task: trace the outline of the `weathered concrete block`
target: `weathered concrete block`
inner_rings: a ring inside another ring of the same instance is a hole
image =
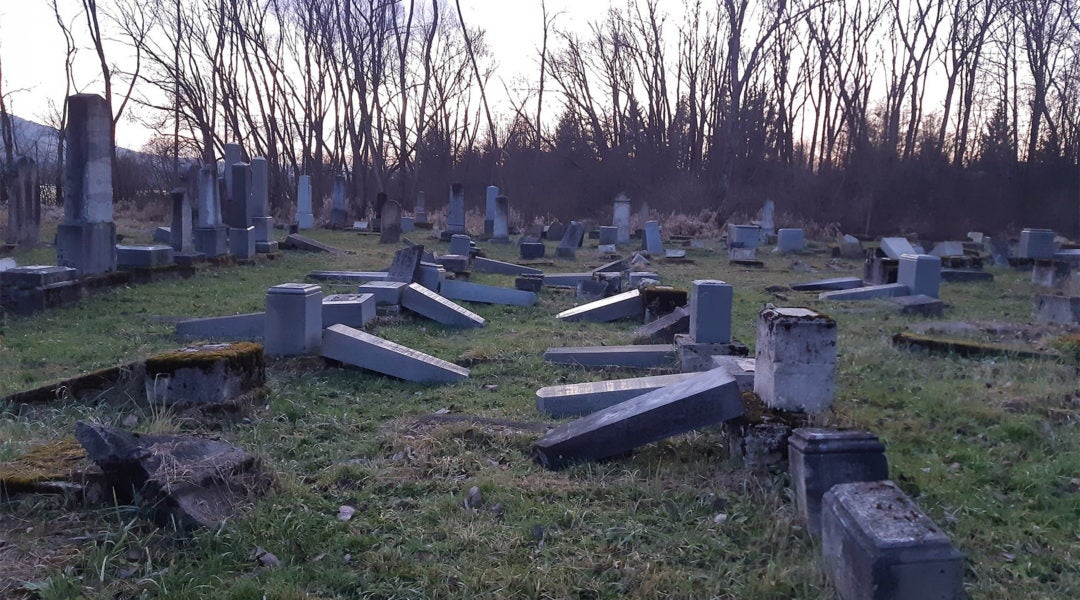
[[[116,270],[115,224],[111,222],[63,223],[57,226],[56,240],[57,262],[59,266],[76,268],[82,276],[102,274]]]
[[[689,378],[620,403],[554,429],[533,446],[534,460],[548,468],[559,468],[576,462],[601,459],[626,453],[637,447],[696,429],[716,424],[741,416],[744,410],[737,384],[731,377],[719,370],[714,370]]]
[[[937,299],[941,280],[941,258],[937,256],[925,255],[904,254],[899,257],[898,278],[897,283],[907,286],[912,295],[923,295]]]
[[[558,314],[556,318],[566,321],[577,321],[608,322],[626,318],[642,318],[644,309],[640,289],[626,292],[569,309]]]
[[[250,226],[246,228],[238,228],[230,227],[228,231],[229,239],[229,247],[230,253],[239,258],[252,258],[256,253],[256,236],[254,227]]]
[[[795,291],[824,291],[847,290],[862,287],[863,283],[862,278],[852,277],[844,277],[840,278],[833,278],[808,282],[793,284],[788,287]]]
[[[543,387],[536,392],[536,405],[538,411],[556,418],[587,415],[649,392],[680,382],[697,375],[696,373],[682,373],[678,374],[613,380]]]
[[[582,281],[592,280],[593,276],[592,272],[582,272],[580,273],[545,273],[543,276],[544,285],[551,286],[555,286],[576,287]]]
[[[522,242],[519,246],[520,257],[524,260],[533,260],[543,258],[546,252],[546,245],[541,242]]]
[[[888,479],[888,467],[884,445],[872,433],[859,431],[845,431],[816,428],[799,428],[794,430],[788,441],[788,458],[789,470],[800,514],[811,536],[819,536],[821,529],[821,499],[827,491],[837,484],[866,481],[878,481]]]
[[[804,250],[805,246],[804,230],[797,228],[784,228],[777,231],[777,251],[781,253],[800,252]]]
[[[673,346],[668,344],[659,344],[655,345],[607,346],[549,348],[543,355],[544,360],[555,363],[589,367],[667,368],[675,367],[676,354]]]
[[[189,347],[152,356],[145,361],[145,389],[147,401],[155,404],[177,407],[224,405],[232,404],[248,394],[255,392],[266,383],[265,366],[262,345],[244,342],[235,344],[213,344]]]
[[[228,229],[223,226],[212,226],[210,227],[196,227],[193,231],[194,246],[196,251],[210,257],[215,257],[224,255],[228,253]]]
[[[963,598],[963,556],[953,547],[948,538],[893,482],[885,481],[838,484],[825,493],[822,504],[822,550],[828,574],[842,600],[958,600]]]
[[[731,341],[731,316],[733,301],[733,287],[725,282],[716,280],[694,280],[692,284],[690,299],[690,335],[696,343],[726,343]]]
[[[521,306],[531,306],[537,303],[536,293],[509,288],[472,283],[458,280],[446,280],[441,282],[439,292],[443,297],[454,300],[490,304],[495,304]]]
[[[361,328],[376,317],[376,302],[373,294],[336,294],[323,297],[322,302],[322,323],[323,327],[340,324],[355,328]]]
[[[409,381],[424,383],[442,383],[458,381],[469,377],[469,370],[448,362],[338,323],[324,330],[321,352],[324,357],[344,363]]]
[[[662,279],[660,275],[654,272],[648,271],[631,271],[628,275],[628,283],[630,287],[640,287],[644,285],[653,285],[662,283]]]
[[[263,338],[265,331],[265,312],[258,312],[245,314],[184,320],[177,323],[176,336],[182,339],[254,340]]]
[[[775,409],[813,413],[824,411],[831,407],[835,389],[835,371],[837,332],[836,322],[832,318],[812,310],[803,308],[766,308],[759,313],[757,329],[755,392],[767,406]]]
[[[322,291],[318,285],[299,283],[287,283],[273,286],[266,291],[266,326],[264,337],[266,355],[291,355],[312,354],[317,352],[322,338]]]
[[[357,294],[369,294],[373,296],[376,305],[397,305],[401,304],[402,292],[409,283],[392,281],[371,281],[357,286]]]
[[[1080,296],[1065,296],[1041,294],[1035,297],[1035,306],[1036,320],[1041,323],[1066,324],[1073,324],[1080,323]]]
[[[164,245],[145,246],[123,245],[116,245],[117,267],[151,268],[166,266],[173,263],[173,247]]]
[[[733,378],[739,386],[740,392],[753,392],[756,367],[756,359],[744,356],[722,355],[716,355],[711,357],[713,368],[723,370]]]
[[[1020,241],[1016,255],[1018,258],[1037,259],[1045,259],[1052,258],[1055,250],[1054,245],[1054,238],[1055,234],[1053,230],[1045,229],[1034,229],[1026,228],[1021,231]]]
[[[413,283],[403,288],[401,302],[402,306],[416,313],[445,325],[453,327],[470,328],[484,327],[486,323],[483,318],[418,284]]]
[[[481,257],[478,257],[473,260],[473,271],[480,273],[489,273],[515,276],[528,274],[541,275],[544,273],[539,269]]]

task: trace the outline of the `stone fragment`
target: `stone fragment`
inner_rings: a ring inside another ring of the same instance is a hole
[[[810,534],[816,537],[821,533],[821,504],[823,495],[836,484],[867,481],[878,481],[888,479],[888,467],[884,445],[870,432],[814,428],[796,428],[788,439],[788,464],[797,506]]]
[[[1035,297],[1035,307],[1036,321],[1042,323],[1069,325],[1080,323],[1080,296],[1069,296],[1041,294]]]
[[[945,303],[938,299],[924,295],[909,295],[889,298],[888,301],[898,306],[901,314],[914,314],[924,316],[939,316],[944,313]]]
[[[823,292],[819,295],[819,300],[845,301],[862,300],[867,300],[910,295],[911,293],[907,286],[899,283],[875,285],[852,289]]]
[[[338,254],[342,252],[339,249],[299,234],[290,234],[285,240],[281,247],[291,249]]]
[[[484,327],[486,323],[484,319],[434,292],[416,283],[411,283],[403,289],[401,302],[402,306],[416,313],[447,326],[463,328],[475,328]]]
[[[423,353],[338,323],[324,330],[321,353],[326,358],[409,381],[424,383],[444,383],[462,380],[469,376],[469,370]]]
[[[824,494],[822,505],[822,552],[827,572],[842,600],[958,600],[964,597],[963,586],[964,559],[941,530],[891,480],[837,484]]]
[[[756,360],[745,356],[727,355],[715,355],[711,357],[713,368],[721,369],[733,378],[738,385],[741,393],[752,392],[754,387],[754,383],[756,367]]]
[[[674,343],[675,334],[688,334],[690,327],[690,311],[688,307],[676,307],[672,312],[662,316],[634,330],[633,337],[635,343]]]
[[[396,251],[391,265],[387,271],[386,280],[391,281],[407,283],[411,283],[416,280],[424,252],[424,247],[421,245],[413,245]]]
[[[439,292],[443,297],[454,300],[488,304],[523,306],[532,306],[538,301],[535,293],[516,289],[472,283],[458,280],[446,280],[441,282]]]
[[[737,384],[731,377],[715,369],[636,397],[556,428],[533,446],[533,457],[538,463],[548,468],[557,469],[576,462],[601,459],[625,454],[637,447],[696,429],[720,423],[742,415],[744,408]]]
[[[324,328],[337,324],[341,324],[356,328],[361,328],[376,317],[376,302],[373,294],[334,294],[322,298],[322,324]]]

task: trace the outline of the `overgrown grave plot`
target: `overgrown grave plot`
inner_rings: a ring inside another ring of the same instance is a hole
[[[818,565],[817,548],[801,530],[784,474],[750,474],[732,464],[721,429],[692,433],[645,447],[628,457],[549,473],[528,460],[528,447],[540,435],[524,425],[545,422],[534,408],[535,390],[546,385],[633,376],[626,370],[589,371],[543,364],[539,356],[549,346],[629,343],[634,323],[560,324],[553,315],[577,303],[574,294],[545,290],[534,308],[468,305],[488,321],[486,329],[452,331],[405,315],[375,322],[376,334],[472,368],[469,381],[431,388],[349,369],[325,368],[318,359],[272,359],[267,403],[246,422],[224,425],[216,434],[263,456],[282,480],[282,489],[222,528],[180,540],[144,524],[123,508],[88,508],[68,498],[23,499],[0,510],[22,524],[75,518],[53,567],[32,575],[55,597],[73,596],[249,597],[461,596],[654,597],[661,595],[818,598],[831,594]],[[1076,390],[1075,372],[1067,365],[1011,359],[978,360],[901,351],[888,338],[911,322],[883,303],[833,305],[783,288],[808,276],[791,270],[791,259],[763,254],[765,269],[734,270],[716,253],[692,252],[696,265],[654,263],[666,283],[686,288],[693,279],[718,278],[734,284],[733,335],[753,345],[756,312],[766,303],[810,306],[839,320],[838,393],[832,422],[877,432],[887,446],[893,476],[970,558],[966,581],[970,597],[1068,597],[1076,590],[1075,491],[1070,491],[1079,456],[1070,412],[1043,411]],[[86,339],[98,350],[65,357],[64,374],[176,347],[167,318],[261,311],[266,288],[322,268],[372,270],[387,266],[393,250],[354,234],[318,231],[310,235],[356,255],[288,253],[280,262],[202,272],[192,280],[137,286],[90,298],[77,320],[43,318],[5,323],[5,354],[23,361],[36,382],[53,376],[39,361],[59,360]],[[77,418],[117,423],[136,413],[141,431],[175,428],[170,415],[92,402],[4,408],[1,456],[9,456],[37,441],[70,432]],[[1030,296],[1021,277],[999,271],[999,283],[943,286],[942,297],[953,306],[947,319],[1030,319]],[[582,271],[593,261],[585,248],[549,270]],[[516,248],[481,244],[492,258],[515,261]],[[512,286],[512,278],[473,273],[475,282]],[[13,326],[25,336],[16,349],[6,344]],[[826,275],[823,257],[799,257]],[[339,520],[342,505],[353,508],[351,519]],[[464,503],[475,486],[483,501]],[[1029,401],[1026,413],[1009,400]]]

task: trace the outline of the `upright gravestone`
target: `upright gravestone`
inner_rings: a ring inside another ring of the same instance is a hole
[[[486,188],[485,216],[484,225],[484,235],[489,238],[494,236],[494,226],[496,207],[496,198],[499,197],[499,187],[492,185]]]
[[[221,192],[215,165],[205,165],[199,170],[197,183],[198,220],[194,232],[194,245],[196,251],[210,257],[217,257],[227,253],[227,230],[222,221]]]
[[[241,258],[251,258],[255,253],[255,228],[250,225],[251,217],[249,211],[250,203],[249,198],[252,192],[252,173],[251,166],[246,163],[236,163],[231,166],[232,197],[227,214],[226,223],[229,227],[229,250],[235,256]]]
[[[419,223],[423,224],[428,222],[426,210],[426,205],[425,192],[421,191],[417,191],[414,214],[415,223]]]
[[[319,350],[322,337],[322,291],[318,285],[299,283],[286,283],[270,287],[266,292],[264,346],[266,355],[291,355],[312,354]]]
[[[462,183],[453,183],[451,187],[448,207],[447,212],[447,231],[450,235],[466,233],[465,216],[465,204],[464,187]]]
[[[270,251],[269,243],[272,238],[273,219],[269,214],[269,173],[267,160],[262,157],[255,157],[251,163],[251,191],[248,197],[248,210],[250,217],[250,225],[254,227],[255,240],[258,252],[266,252]]]
[[[310,175],[302,175],[298,177],[297,196],[297,219],[298,229],[303,230],[314,228],[314,218],[312,208],[312,192]]]
[[[115,227],[113,220],[113,200],[112,159],[113,155],[112,116],[108,103],[101,95],[79,94],[68,98],[68,121],[64,141],[66,150],[65,173],[64,222],[57,227],[56,244],[58,266],[74,267],[84,276],[116,270]]]
[[[655,258],[664,256],[664,248],[662,243],[659,225],[657,221],[653,220],[645,222],[644,227],[644,231],[646,250],[651,257]]]
[[[347,181],[345,175],[339,175],[335,177],[332,192],[331,228],[341,229],[347,227],[348,223],[348,213],[346,201],[346,185]]]
[[[727,343],[731,341],[731,334],[733,299],[733,287],[724,281],[714,280],[694,280],[692,284],[690,303],[689,334],[696,343]]]
[[[617,229],[616,243],[621,244],[629,243],[631,232],[631,200],[625,193],[621,193],[616,196],[614,203],[613,216],[613,224]]]
[[[382,208],[382,214],[380,220],[380,243],[385,244],[395,244],[399,242],[402,233],[401,222],[401,207],[399,203],[395,201],[387,201]]]
[[[240,144],[232,143],[227,143],[224,148],[223,169],[223,178],[225,193],[221,196],[222,208],[222,216],[228,221],[228,213],[232,210],[232,206],[235,200],[233,185],[232,165],[244,162],[243,155],[243,149]],[[247,201],[245,197],[242,201],[246,204]]]
[[[40,189],[36,162],[24,156],[19,158],[14,162],[12,175],[8,183],[9,196],[8,221],[5,233],[5,241],[8,245],[28,247],[38,243],[41,220],[40,203]]]
[[[937,256],[920,254],[902,254],[899,259],[898,274],[898,283],[906,285],[912,295],[923,295],[937,299],[941,278],[941,258]]]
[[[576,250],[579,245],[584,235],[584,225],[577,221],[571,221],[569,225],[566,229],[559,245],[556,250],[556,257],[575,259]]]
[[[377,192],[374,207],[374,217],[376,221],[381,223],[381,220],[383,216],[383,211],[385,206],[388,201],[388,195],[384,192]]]
[[[775,204],[771,199],[765,201],[762,210],[762,218],[760,222],[761,234],[766,237],[771,236],[775,234],[775,220],[774,216],[775,210]]]
[[[188,254],[193,251],[191,195],[188,188],[177,188],[171,193],[172,207],[172,214],[170,230],[170,244],[174,252]]]
[[[491,241],[494,243],[509,243],[509,206],[507,196],[501,195],[495,198],[493,221],[492,237]]]

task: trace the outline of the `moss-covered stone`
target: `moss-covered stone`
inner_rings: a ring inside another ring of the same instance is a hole
[[[0,495],[41,490],[42,484],[59,481],[71,481],[92,466],[87,459],[87,453],[74,438],[66,438],[55,442],[35,446],[14,460],[0,463]]]

